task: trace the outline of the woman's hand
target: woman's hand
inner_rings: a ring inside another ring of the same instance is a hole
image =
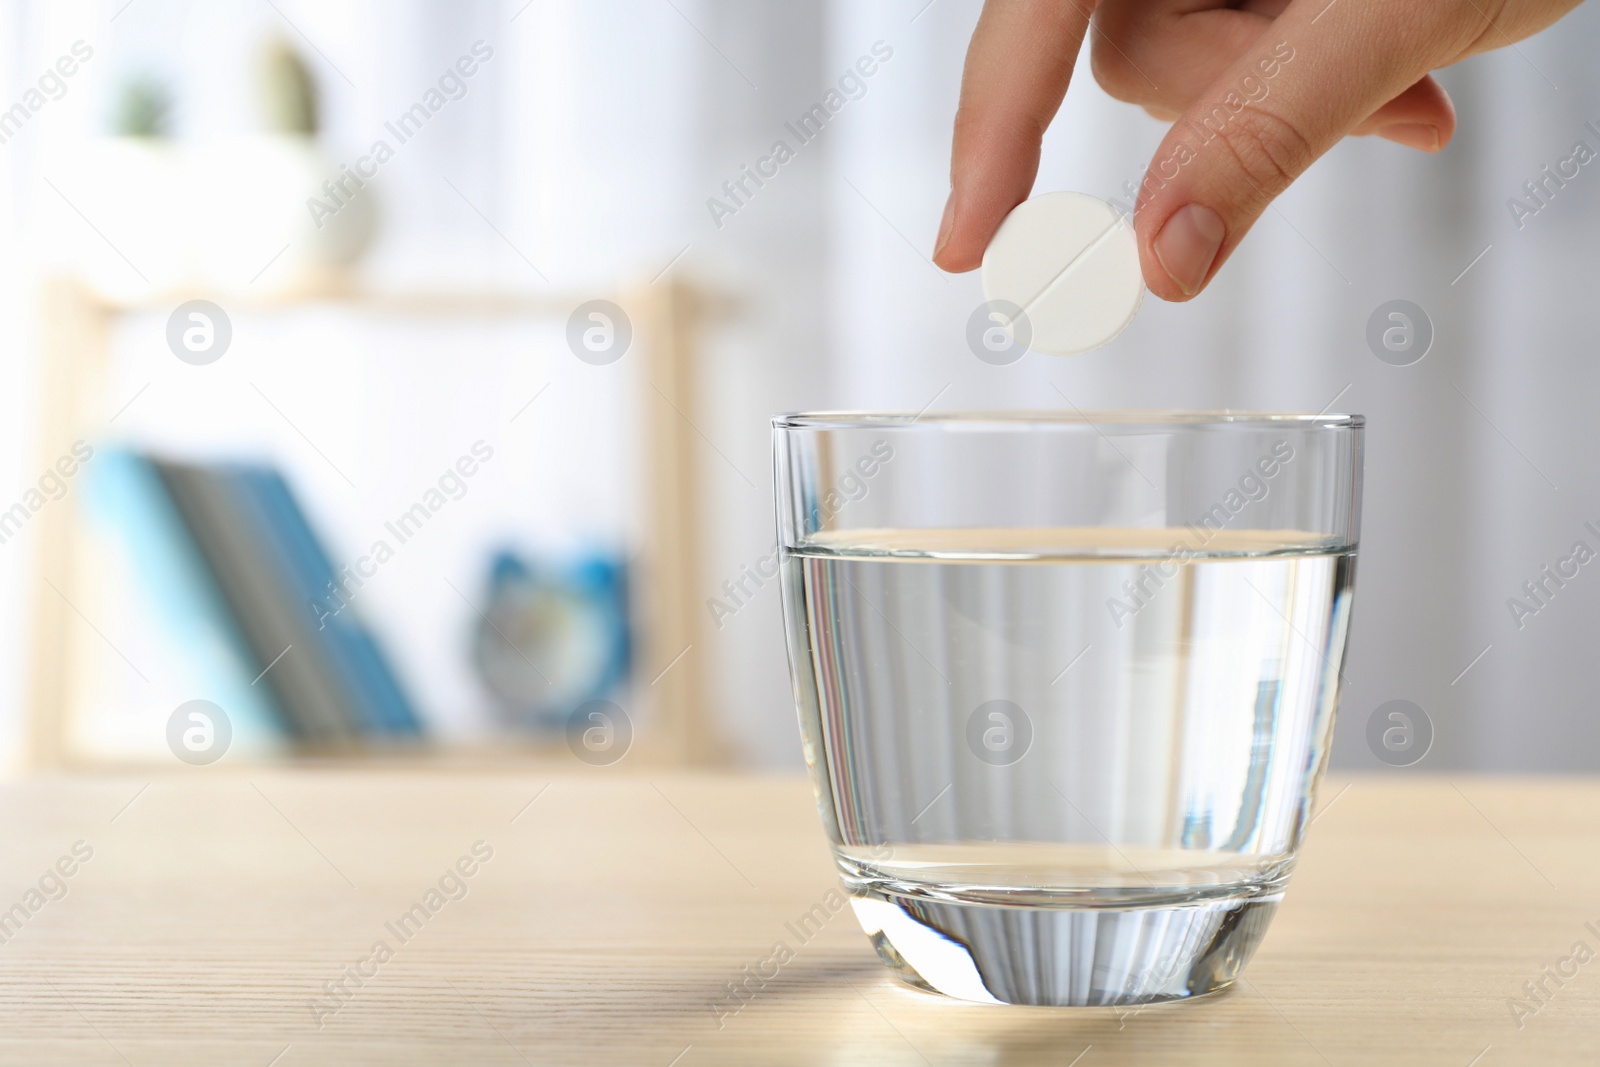
[[[1452,137],[1456,119],[1450,99],[1428,72],[1474,54],[1509,45],[1548,26],[1577,4],[1575,0],[1206,0],[987,0],[969,47],[954,132],[951,191],[933,257],[946,271],[972,270],[1005,214],[1029,194],[1037,172],[1042,136],[1062,101],[1085,33],[1093,26],[1091,67],[1106,92],[1173,123],[1139,189],[1135,218],[1143,271],[1149,290],[1166,300],[1188,300],[1202,289],[1274,198],[1345,135],[1374,134],[1423,151],[1436,152]]]

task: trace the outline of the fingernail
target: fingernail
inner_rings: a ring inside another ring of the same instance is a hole
[[[953,227],[955,204],[955,195],[953,189],[944,209],[934,252],[935,259],[949,241]]]
[[[1410,147],[1431,153],[1440,150],[1440,130],[1435,126],[1419,123],[1398,123],[1383,127],[1378,131],[1379,135],[1385,138]]]
[[[1197,204],[1189,204],[1181,208],[1170,217],[1153,242],[1153,249],[1158,260],[1171,279],[1187,297],[1198,292],[1208,273],[1225,237],[1225,227],[1219,215],[1211,209]]]

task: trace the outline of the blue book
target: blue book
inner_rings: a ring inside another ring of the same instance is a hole
[[[152,464],[144,457],[112,446],[101,446],[88,470],[83,506],[88,549],[99,557],[102,579],[86,594],[94,598],[86,606],[106,629],[120,636],[149,673],[145,687],[93,697],[75,712],[89,717],[84,724],[95,748],[118,747],[159,751],[164,745],[165,718],[180,702],[207,699],[223,708],[232,723],[233,750],[258,754],[279,753],[294,730],[267,684],[254,684],[261,668]]]
[[[275,469],[252,465],[229,465],[218,472],[238,493],[256,529],[269,566],[277,574],[290,604],[301,614],[309,642],[320,654],[338,689],[344,694],[346,707],[362,733],[371,736],[415,737],[421,733],[421,722],[371,633],[348,606],[335,568],[308,523],[289,486]]]

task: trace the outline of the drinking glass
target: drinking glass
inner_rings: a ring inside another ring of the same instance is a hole
[[[1289,879],[1328,752],[1349,622],[1360,507],[1363,418],[1352,415],[1097,412],[1093,413],[789,414],[773,419],[785,626],[803,744],[822,819],[855,914],[884,962],[909,985],[971,1001],[1045,1005],[1129,1005],[1203,996],[1231,985],[1261,939]]]

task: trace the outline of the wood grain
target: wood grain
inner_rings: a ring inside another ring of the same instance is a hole
[[[1442,1067],[1594,1063],[1600,1056],[1600,960],[1581,965],[1519,1029],[1507,1003],[1581,942],[1599,950],[1600,856],[1600,781],[1391,776],[1330,784],[1286,903],[1239,989],[1207,1002],[1139,1011],[979,1008],[905,990],[887,977],[846,908],[805,941],[787,926],[836,886],[807,785],[799,779],[631,771],[625,763],[587,773],[453,775],[333,771],[228,773],[224,765],[163,778],[44,778],[0,786],[9,815],[0,831],[0,911],[20,902],[79,840],[94,853],[0,945],[0,1065],[616,1064],[689,1067],[699,1064],[1436,1064]],[[781,938],[796,955],[747,1007],[719,1019],[714,1006],[743,967],[764,961]],[[337,1008],[324,989],[382,941],[393,951]],[[426,895],[480,841],[492,854],[428,913]],[[387,926],[420,902],[427,917],[398,935]]]

